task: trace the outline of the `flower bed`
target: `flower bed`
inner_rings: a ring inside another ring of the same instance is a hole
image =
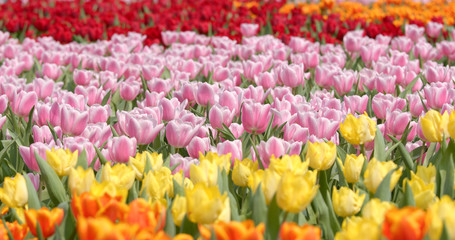
[[[406,14],[400,15],[398,5],[385,5],[385,12],[395,13],[394,19],[371,12],[364,18],[353,10],[357,4],[324,2],[317,4],[250,3],[210,1],[198,6],[198,1],[173,3],[168,9],[162,3],[145,7],[146,3],[57,2],[51,7],[47,3],[31,1],[29,5],[9,3],[1,6],[2,11],[37,11],[35,17],[18,14],[18,19],[27,20],[14,29],[11,15],[0,15],[9,20],[1,24],[11,32],[0,32],[0,130],[1,217],[0,234],[2,238],[111,239],[358,239],[444,239],[453,238],[455,133],[454,88],[455,33],[452,29],[450,15],[434,15],[434,9],[425,14],[423,4],[404,2],[423,17],[406,24],[400,21],[413,16],[401,5]],[[178,11],[182,14],[181,31],[159,26],[162,20]],[[92,38],[78,31],[84,28],[103,33]],[[187,18],[210,24],[210,30],[204,31]],[[258,10],[271,9],[268,21],[262,21]],[[141,26],[140,21],[149,16],[155,26]],[[308,30],[291,30],[304,20]],[[233,21],[226,26],[217,27],[217,21],[226,22],[228,15]],[[216,20],[212,15],[215,8],[225,9]],[[50,18],[39,32],[37,20]],[[332,28],[331,20],[338,21],[346,28]],[[374,32],[372,26],[395,30]],[[67,39],[59,38],[67,33],[66,26],[73,31]],[[185,28],[186,24],[195,27],[200,34]],[[383,2],[378,2],[369,8],[378,10]],[[103,8],[112,9],[110,13],[98,14]],[[173,10],[159,12],[153,8]],[[218,36],[207,36],[208,31]]]

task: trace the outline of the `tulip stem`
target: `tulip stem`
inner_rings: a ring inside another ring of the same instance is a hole
[[[283,216],[282,223],[282,224],[286,222],[287,220],[287,219],[289,212],[287,211],[285,211]]]

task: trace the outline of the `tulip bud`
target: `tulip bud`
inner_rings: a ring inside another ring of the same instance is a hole
[[[372,220],[359,217],[352,217],[350,218],[346,218],[343,222],[341,231],[337,232],[335,236],[335,240],[341,240],[362,239],[380,239],[381,235],[380,229],[378,224]]]
[[[420,123],[423,134],[427,141],[434,142],[441,142],[443,139],[443,137],[448,137],[448,128],[449,116],[447,112],[442,115],[438,112],[434,110],[430,110],[422,117],[420,117]]]
[[[436,197],[435,192],[435,183],[425,183],[425,181],[412,172],[411,173],[411,180],[407,179],[404,180],[403,185],[403,189],[405,189],[406,185],[406,183],[408,183],[412,191],[417,208],[418,207],[422,209],[427,209],[430,204],[434,201]]]
[[[309,161],[309,166],[313,168],[313,169],[322,170],[326,170],[330,168],[333,164],[336,158],[336,146],[333,142],[329,142],[325,143],[326,142],[318,143],[319,142],[313,143],[309,142],[308,145],[308,150],[306,156],[306,161]]]
[[[82,194],[82,193],[90,191],[91,186],[95,180],[95,176],[92,168],[85,170],[80,166],[75,169],[73,167],[70,171],[68,183],[69,189],[70,189],[72,193],[74,193],[78,195]]]
[[[294,213],[298,213],[304,210],[311,202],[316,195],[319,186],[316,185],[317,175],[317,171],[309,171],[304,174],[296,174],[292,172],[286,172],[282,177],[277,189],[276,198],[278,206],[284,210],[288,212]]]
[[[179,195],[177,195],[174,200],[171,208],[171,212],[175,225],[180,227],[182,223],[184,217],[187,212],[187,206],[186,208],[187,203],[186,198]]]
[[[222,195],[221,195],[217,186],[208,187],[204,184],[200,183],[195,185],[193,189],[186,189],[185,193],[187,204],[187,215],[190,221],[201,224],[210,224],[216,221],[221,214],[225,205],[225,201],[229,201],[229,199],[226,192]]]
[[[369,160],[370,161],[364,174],[364,183],[368,190],[374,194],[382,181],[389,172],[398,166],[392,161],[380,162],[374,158]],[[390,192],[394,188],[400,177],[402,173],[402,167],[398,168],[400,169],[394,171],[391,178],[390,187]]]
[[[234,183],[238,186],[244,187],[248,186],[248,180],[252,173],[256,171],[258,168],[258,162],[253,162],[253,161],[249,159],[245,159],[242,161],[238,159],[236,159],[234,165],[232,173],[232,179]]]
[[[448,231],[449,237],[448,239],[453,239],[455,236],[454,228],[455,230],[455,217],[453,213],[455,210],[455,201],[453,201],[451,197],[445,195],[438,201],[431,205],[428,210],[428,215],[431,220],[429,227],[429,236],[431,240],[440,240],[443,233],[444,224]]]
[[[163,163],[162,154],[159,154],[155,152],[152,153],[148,152],[143,152],[141,153],[137,153],[135,157],[130,157],[130,159],[128,163],[134,170],[136,175],[136,180],[141,180],[143,177],[144,172],[147,159],[149,160],[152,168],[151,170],[156,171],[160,169],[162,167]]]
[[[383,225],[382,230],[383,234],[390,240],[407,239],[423,239],[427,232],[429,223],[426,219],[427,215],[425,211],[421,209],[414,207],[405,207],[401,209],[394,208],[387,211]]]
[[[362,217],[368,219],[372,220],[378,224],[382,224],[384,219],[385,213],[390,209],[395,208],[395,206],[392,202],[384,201],[379,200],[381,199],[374,198],[364,205],[362,211]]]
[[[353,154],[349,154],[351,155],[346,155],[346,159],[345,160],[343,169],[344,173],[344,175],[348,183],[355,183],[359,180],[361,172],[365,159],[365,158],[362,153],[358,156],[357,156]]]
[[[359,189],[355,192],[349,188],[343,187],[338,191],[334,185],[332,192],[332,197],[333,207],[335,212],[338,216],[345,217],[351,216],[356,214],[360,211],[366,196],[365,194],[359,195]]]
[[[59,149],[55,150],[53,147],[51,151],[46,151],[46,158],[48,163],[59,176],[68,176],[70,172],[71,169],[76,166],[78,155],[78,151],[71,152],[69,149],[63,150],[64,149]]]
[[[151,198],[153,202],[158,201],[162,201],[166,194],[170,197],[174,197],[173,189],[174,187],[171,172],[169,168],[164,167],[159,169],[158,171],[151,171],[146,174],[144,178],[141,193],[145,193],[145,195]]]
[[[28,200],[28,193],[25,178],[21,174],[17,173],[14,178],[6,177],[4,179],[3,186],[0,190],[0,201],[9,207],[14,208],[19,208],[23,207],[27,204]]]
[[[110,164],[111,163],[106,163],[102,169],[101,178],[101,182],[106,181],[111,182],[120,187],[125,189],[129,189],[132,187],[135,177],[135,173],[132,167],[125,164],[115,164],[112,168]]]
[[[353,114],[348,114],[344,122],[340,124],[340,131],[342,135],[347,141],[353,145],[361,145],[374,140],[376,131],[376,122],[368,117],[366,113],[357,118]]]
[[[216,186],[218,177],[218,166],[215,162],[211,162],[207,160],[203,161],[201,160],[200,164],[198,165],[194,165],[194,164],[190,166],[190,178],[194,184],[196,184],[200,183],[210,187],[212,186]]]
[[[26,223],[29,228],[31,232],[34,236],[38,236],[37,232],[37,228],[38,222],[41,229],[42,236],[45,238],[52,236],[55,232],[56,227],[62,223],[64,215],[64,210],[61,208],[54,208],[50,210],[44,207],[38,210],[32,209],[25,211],[25,217]]]

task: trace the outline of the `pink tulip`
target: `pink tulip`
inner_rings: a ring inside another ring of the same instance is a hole
[[[368,95],[364,95],[361,97],[357,95],[353,95],[351,96],[344,96],[344,102],[343,102],[345,113],[350,113],[354,114],[355,113],[362,114],[367,111],[368,101]]]
[[[179,33],[179,42],[181,43],[190,44],[194,42],[195,41],[196,33],[192,31],[184,31]]]
[[[448,85],[450,84],[438,83],[433,83],[424,87],[425,98],[427,101],[427,106],[434,109],[441,109],[445,103],[449,103],[452,104],[454,100],[455,95],[453,89]]]
[[[0,131],[1,129],[5,123],[7,119],[7,117],[6,116],[2,116],[0,115],[1,116],[0,119]]]
[[[88,112],[85,112],[87,111],[82,112],[76,109],[70,107],[66,105],[65,105],[61,107],[60,112],[60,126],[62,130],[63,133],[66,134],[76,136],[80,135],[84,130],[87,125],[88,121]]]
[[[308,128],[301,127],[301,126],[295,123],[291,124],[288,123],[285,127],[284,130],[283,140],[288,141],[300,142],[303,144],[305,144],[307,142],[309,134],[309,132]]]
[[[426,105],[427,101],[426,99],[421,100],[420,96],[417,94],[413,94],[411,95],[407,95],[407,99],[408,99],[410,113],[411,113],[413,117],[419,117],[424,111],[424,107],[422,103],[422,100],[425,105]]]
[[[405,27],[405,35],[413,41],[416,42],[422,37],[423,37],[425,30],[425,28],[417,26],[418,25],[411,25],[407,24]]]
[[[45,63],[42,67],[42,75],[53,80],[57,80],[60,76],[62,73],[62,71],[58,65],[49,63]]]
[[[34,142],[39,142],[46,143],[48,144],[54,140],[51,132],[49,127],[45,125],[41,127],[39,127],[35,125],[36,126],[33,126],[32,130]],[[60,127],[56,126],[55,128],[54,126],[54,131],[55,131],[58,138],[61,138],[62,136],[62,132]]]
[[[191,140],[186,148],[188,153],[190,157],[198,159],[200,153],[204,155],[209,151],[211,146],[210,143],[210,139],[207,137],[203,138],[195,136],[192,140]]]
[[[363,61],[364,61],[369,67],[372,62],[377,62],[379,58],[380,57],[386,55],[387,45],[377,44],[372,44],[368,46],[362,46],[360,49],[360,55]]]
[[[385,119],[387,110],[393,111],[399,109],[397,110],[402,110],[406,105],[406,100],[401,98],[395,97],[391,96],[393,95],[378,93],[380,94],[375,95],[372,100],[372,109],[375,115],[378,119]]]
[[[347,70],[349,71],[343,71],[338,73],[333,76],[333,81],[335,89],[338,93],[338,94],[343,95],[350,92],[353,86],[354,82],[356,82],[357,78],[357,76],[355,72],[351,71]]]
[[[40,176],[39,174],[27,173],[27,174],[31,181],[36,192],[37,191],[38,193],[40,182]]]
[[[397,136],[401,136],[406,128],[406,127],[411,120],[411,114],[408,112],[403,112],[399,110],[396,110],[392,111],[387,111],[385,120],[385,132],[392,135]]]
[[[228,107],[231,111],[235,113],[236,116],[238,116],[240,112],[240,108],[243,96],[242,94],[238,94],[234,92],[230,91],[222,91],[219,95],[219,99],[218,103],[222,106],[224,106]]]
[[[196,134],[201,126],[201,124],[197,125],[194,124],[189,122],[184,122],[180,119],[174,119],[169,122],[166,127],[166,138],[169,144],[174,147],[178,148],[182,148],[188,146],[188,145],[192,139]]]
[[[165,93],[163,92],[158,93],[156,92],[147,92],[149,91],[145,92],[145,97],[144,101],[140,102],[138,102],[138,106],[141,108],[148,107],[154,107],[158,106],[159,103],[161,99],[162,99],[165,97]]]
[[[264,71],[264,67],[262,62],[254,62],[250,60],[249,60],[242,62],[243,68],[243,74],[245,78],[249,80],[253,80],[255,76],[256,76],[260,75],[258,74]]]
[[[53,146],[56,146],[52,144],[46,144],[39,142],[36,143],[32,143],[29,147],[23,146],[19,146],[19,152],[21,155],[24,162],[29,169],[36,172],[39,172],[40,170],[35,157],[35,153],[36,151],[41,158],[46,159],[46,151],[50,151]]]
[[[257,24],[250,24],[242,23],[240,26],[240,31],[242,35],[242,36],[246,37],[250,37],[254,36],[258,33],[259,27],[259,25]]]
[[[73,73],[73,79],[76,85],[88,85],[92,79],[93,75],[93,72],[85,70],[83,70],[75,69]]]
[[[233,123],[229,126],[229,129],[236,139],[240,138],[244,131],[244,129],[242,125],[241,124]]]
[[[12,101],[11,104],[12,111],[17,115],[23,117],[27,117],[33,107],[37,102],[37,98],[38,98],[35,92],[28,92],[22,91],[18,93],[14,93],[14,96]]]
[[[306,52],[307,50],[313,43],[309,41],[306,39],[298,37],[291,37],[291,38],[288,45],[294,52],[301,53]]]
[[[37,78],[33,80],[33,86],[34,90],[36,93],[38,98],[40,99],[44,99],[51,96],[53,92],[54,86],[54,80]]]
[[[245,101],[243,105],[242,110],[241,118],[244,129],[249,133],[255,134],[259,134],[264,133],[266,129],[271,116],[270,107],[269,103],[264,105],[259,103],[255,103],[251,101]]]
[[[183,171],[184,176],[187,178],[189,178],[189,171],[190,165],[195,164],[199,164],[199,161],[196,159],[189,157],[183,157],[179,154],[173,154],[171,155],[170,156],[170,166],[171,168],[177,165],[173,171],[172,174],[175,174],[179,172],[179,171]]]
[[[213,106],[215,103],[216,99],[216,95],[215,91],[214,86],[204,82],[205,83],[200,84],[195,93],[196,101],[199,105],[206,106],[208,105]]]
[[[243,160],[243,156],[242,143],[240,140],[235,140],[233,141],[225,141],[221,143],[218,143],[217,148],[217,153],[220,155],[225,155],[230,153],[231,154],[231,158],[232,164],[233,165],[236,159],[241,160]]]
[[[168,121],[173,120],[178,113],[179,113],[180,109],[179,110],[180,103],[177,98],[168,99],[166,98],[161,98],[163,99],[159,100],[158,107],[161,109],[162,113],[162,117],[164,121]]]
[[[8,106],[8,97],[5,95],[1,95],[0,98],[0,114],[4,114],[3,113],[6,109]]]
[[[432,38],[438,38],[441,33],[444,26],[443,24],[438,23],[430,21],[430,22],[427,23],[426,30],[427,35]]]
[[[171,45],[176,42],[178,41],[179,34],[178,32],[170,31],[165,31],[161,32],[161,38],[163,42],[163,44],[167,46]]]
[[[92,142],[95,146],[100,147],[110,138],[114,135],[113,134],[109,125],[108,125],[104,122],[105,123],[89,124],[87,126],[81,134],[80,136],[85,138]]]
[[[67,137],[63,139],[63,146],[73,152],[77,150],[79,155],[85,150],[87,159],[87,164],[90,165],[92,161],[97,155],[96,151],[93,144],[85,138],[81,137]]]
[[[105,122],[109,119],[111,112],[110,106],[108,105],[103,106],[99,105],[94,105],[90,107],[88,111],[89,117],[88,123],[92,123]]]
[[[302,147],[302,143],[298,142],[290,143],[279,138],[271,137],[267,142],[261,141],[257,148],[258,153],[261,161],[265,169],[269,167],[271,156],[278,158],[286,154],[293,155],[299,155]]]
[[[261,73],[257,76],[254,77],[254,82],[255,80],[256,85],[261,86],[265,89],[270,89],[274,88],[276,84],[276,80],[273,75],[273,74],[268,72],[265,72]]]
[[[102,102],[107,93],[108,92],[102,89],[103,88],[98,88],[94,86],[76,86],[75,91],[76,94],[81,95],[84,97],[87,102],[86,104],[90,106],[97,104],[102,104]],[[107,101],[108,105],[110,102],[110,96]],[[84,105],[85,107],[85,103],[83,103]]]
[[[291,65],[282,65],[280,69],[279,70],[279,76],[281,81],[284,85],[289,87],[294,88],[298,86],[304,86],[305,82],[303,66],[303,64],[297,65],[293,64]]]
[[[153,79],[153,78],[157,78],[161,77],[161,76],[164,71],[164,66],[148,65],[143,65],[142,68],[142,75],[146,81],[149,81]]]
[[[439,54],[437,49],[435,48],[429,43],[423,42],[425,43],[420,43],[415,45],[413,51],[415,56],[418,57],[424,61],[427,61],[433,59],[438,59],[440,54]]]
[[[148,116],[144,117],[140,117],[128,114],[126,117],[126,127],[125,132],[128,136],[136,139],[138,145],[147,145],[153,142],[160,132],[164,127],[164,124],[160,124],[154,119]]]
[[[128,162],[130,157],[135,157],[136,153],[137,142],[135,138],[129,138],[125,136],[121,136],[119,137],[113,137],[109,143],[108,141],[108,148],[110,160],[114,162],[121,163],[126,163]]]
[[[221,66],[217,66],[213,71],[212,79],[216,82],[220,82],[225,80],[229,78],[231,74],[229,68],[225,68]]]
[[[414,43],[410,38],[403,36],[399,37],[395,37],[391,42],[391,49],[396,50],[400,50],[398,51],[409,53],[412,48],[414,45]]]
[[[131,101],[135,99],[139,93],[141,89],[141,87],[139,83],[133,82],[123,82],[119,84],[120,97],[126,101]]]
[[[228,107],[223,107],[217,104],[210,109],[209,114],[209,119],[211,126],[215,129],[219,128],[223,130],[223,124],[229,127],[234,117],[235,112],[231,111]]]
[[[429,83],[440,82],[450,82],[452,78],[452,75],[449,67],[447,66],[440,65],[430,66],[426,65],[424,73],[425,77]]]

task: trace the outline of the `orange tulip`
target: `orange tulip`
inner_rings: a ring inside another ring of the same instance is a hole
[[[10,232],[12,236],[15,240],[23,240],[27,234],[28,232],[28,228],[26,224],[21,225],[16,221],[12,223],[6,221],[6,225]],[[8,239],[8,234],[7,230],[4,226],[4,225],[0,223],[0,239]]]
[[[187,234],[180,234],[176,235],[173,239],[174,240],[192,240],[194,239],[191,235]]]
[[[89,192],[85,192],[78,196],[76,195],[72,198],[71,206],[73,213],[76,219],[83,217],[85,218],[90,217],[94,217],[103,216],[108,217],[111,221],[120,220],[124,219],[128,210],[128,206],[122,202],[122,196],[111,197],[110,195],[106,193],[100,197],[96,197]]]
[[[126,222],[130,224],[137,224],[142,229],[148,228],[158,232],[158,231],[163,229],[165,225],[166,221],[166,211],[165,207],[158,202],[151,204],[142,198],[138,198],[130,203],[128,212],[126,218]]]
[[[55,208],[51,210],[44,207],[38,210],[32,209],[25,211],[25,217],[26,223],[30,230],[33,235],[37,237],[37,222],[39,223],[43,237],[47,238],[51,236],[55,233],[55,229],[56,225],[60,225],[63,220],[64,214],[63,209],[59,208]]]
[[[321,230],[319,227],[310,225],[306,225],[300,226],[295,223],[291,222],[284,222],[281,226],[280,234],[280,238],[284,240],[320,240],[321,238]]]
[[[401,209],[396,209],[396,208],[388,210],[386,213],[382,231],[385,236],[390,240],[414,240],[423,239],[428,229],[428,225],[426,221],[426,212],[421,209],[414,207],[405,207]]]
[[[213,225],[214,231],[216,235],[216,239],[222,240],[247,239],[259,240],[263,239],[265,227],[262,223],[255,227],[253,220],[247,220],[242,222],[234,222],[236,221],[228,222],[218,222]],[[211,239],[211,231],[206,227],[200,224],[200,232],[203,239]]]

